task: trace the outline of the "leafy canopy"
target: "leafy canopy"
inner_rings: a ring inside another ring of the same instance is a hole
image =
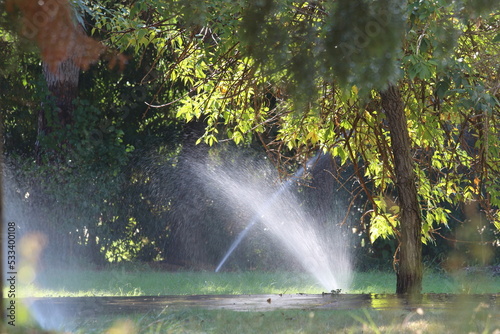
[[[104,37],[108,44],[138,57],[147,50],[154,50],[154,65],[143,81],[159,80],[165,82],[148,105],[186,121],[204,120],[207,131],[201,140],[211,145],[227,138],[238,144],[257,139],[279,160],[284,154],[302,157],[319,148],[329,152],[344,164],[352,164],[359,184],[354,196],[364,191],[368,196],[364,218],[370,217],[371,240],[397,234],[399,209],[392,197],[394,186],[393,160],[387,125],[377,92],[391,82],[398,82],[405,105],[415,162],[418,188],[424,221],[422,239],[431,240],[437,224],[448,224],[453,208],[467,202],[477,203],[488,221],[500,228],[499,139],[499,14],[493,11],[496,1],[491,0],[456,2],[429,0],[402,2],[393,0],[281,1],[140,1],[129,2],[87,1],[82,6],[89,17],[92,34]],[[172,97],[164,92],[178,85],[188,90],[180,96]]]

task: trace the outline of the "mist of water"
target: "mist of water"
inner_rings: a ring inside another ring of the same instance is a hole
[[[351,261],[349,249],[349,232],[346,226],[339,226],[340,221],[318,222],[316,217],[321,216],[319,212],[312,212],[299,199],[296,187],[293,186],[304,173],[304,170],[298,170],[286,183],[279,185],[263,175],[273,175],[269,166],[261,163],[244,163],[238,168],[211,167],[205,171],[208,182],[223,195],[229,204],[239,208],[244,208],[252,213],[252,217],[233,243],[217,267],[218,272],[232,253],[238,246],[252,227],[259,222],[264,224],[265,228],[288,254],[300,263],[304,270],[311,274],[321,286],[327,290],[348,288],[351,280]],[[310,168],[320,156],[319,154],[309,162],[306,168]],[[339,207],[339,211],[345,212]]]
[[[22,191],[13,178],[8,168],[6,167],[4,177],[5,177],[4,186],[4,221],[9,223],[15,225],[15,241],[16,261],[15,265],[16,289],[16,302],[18,311],[27,306],[33,320],[44,330],[68,330],[65,325],[68,315],[59,307],[55,305],[45,306],[43,309],[32,303],[29,298],[19,298],[23,293],[23,289],[31,284],[35,281],[37,274],[37,266],[40,254],[44,246],[45,240],[44,234],[31,228],[36,225],[38,217],[30,209],[26,202],[31,194],[26,191]],[[4,265],[3,274],[12,270]],[[4,240],[4,245],[8,244]],[[30,321],[26,319],[23,321]]]
[[[330,221],[326,224],[319,224],[315,217],[317,212],[311,212],[297,193],[297,181],[305,174],[307,169],[300,169],[285,182],[279,182],[279,177],[273,168],[265,163],[243,163],[232,155],[233,167],[226,168],[205,162],[196,166],[190,173],[186,173],[186,168],[179,168],[179,174],[170,176],[169,169],[165,171],[155,163],[146,161],[143,166],[160,181],[166,178],[163,182],[152,182],[156,188],[150,192],[154,195],[158,189],[158,197],[161,202],[164,191],[179,196],[179,188],[187,188],[187,194],[179,198],[177,210],[186,215],[184,220],[194,225],[185,234],[202,226],[207,214],[203,209],[196,210],[196,204],[200,201],[211,202],[205,198],[206,190],[223,200],[225,204],[219,207],[225,216],[219,216],[221,224],[213,227],[206,226],[206,232],[220,233],[220,226],[226,222],[229,213],[245,212],[240,215],[236,214],[233,219],[240,219],[242,232],[239,236],[240,241],[233,243],[233,249],[237,248],[239,243],[252,228],[264,226],[266,235],[271,235],[278,245],[286,251],[327,290],[348,287],[351,273],[347,234],[344,226],[338,226],[337,221]],[[27,187],[16,184],[15,178],[8,176],[4,184],[5,202],[4,220],[16,222],[19,245],[24,237],[39,238],[39,245],[44,243],[44,226],[40,226],[40,214],[51,214],[43,219],[60,220],[72,214],[62,207],[57,213],[31,204],[32,195]],[[68,330],[70,314],[56,304],[40,308],[37,304],[26,301],[32,316],[41,327],[47,330]],[[31,259],[32,267],[27,272],[32,272],[34,276],[23,279],[26,284],[37,284],[37,259]],[[197,244],[201,251],[206,244],[188,240],[186,248],[192,249]],[[313,167],[320,155],[308,162],[309,169]],[[201,182],[206,185],[205,192],[199,190]],[[177,182],[170,182],[173,176],[182,178]],[[28,259],[22,258],[21,263],[26,264]],[[250,217],[249,221],[240,217]],[[47,239],[47,243],[57,241]],[[36,243],[32,242],[26,243],[32,246]],[[219,269],[225,264],[221,262]]]
[[[222,267],[230,256],[243,240],[250,230],[256,223],[260,221],[262,215],[266,212],[271,209],[277,199],[286,191],[297,181],[301,178],[306,170],[312,166],[318,159],[322,155],[319,153],[307,163],[306,168],[302,167],[287,181],[281,186],[278,189],[269,199],[259,211],[255,213],[248,224],[232,244],[216,268],[215,272],[219,272]]]

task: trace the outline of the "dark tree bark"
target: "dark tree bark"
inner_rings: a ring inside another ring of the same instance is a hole
[[[421,293],[422,285],[422,268],[421,213],[417,194],[416,177],[411,152],[410,140],[404,106],[398,87],[391,84],[388,88],[380,93],[382,100],[382,106],[386,115],[389,127],[392,151],[394,159],[394,168],[400,211],[400,235],[399,262],[397,268],[397,282],[396,293],[413,295]]]
[[[53,127],[64,127],[72,123],[73,101],[77,97],[78,91],[78,84],[80,68],[75,63],[73,58],[69,58],[58,65],[55,70],[51,70],[47,64],[43,63],[43,71],[50,95],[54,100],[56,109],[57,117],[52,124],[49,124],[46,112],[50,112],[43,107],[38,110],[38,134],[39,138],[50,133]],[[38,164],[41,164],[42,158],[42,153],[43,149],[39,140],[36,141],[35,148],[36,160]]]
[[[50,70],[47,64],[43,64],[43,71],[50,93],[54,98],[57,109],[59,121],[62,125],[72,124],[73,99],[76,99],[78,91],[78,84],[80,68],[75,63],[73,58],[69,58],[59,64],[54,72]]]

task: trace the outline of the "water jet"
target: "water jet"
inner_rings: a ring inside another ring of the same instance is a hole
[[[278,189],[271,197],[267,203],[260,210],[254,214],[247,226],[240,233],[234,241],[220,262],[214,272],[219,272],[222,267],[250,230],[257,222],[259,222],[261,216],[264,215],[267,210],[269,210],[282,193],[288,189],[297,181],[303,176],[305,171],[306,171],[313,166],[313,164],[323,155],[319,152],[316,156],[308,161],[305,168],[303,166],[299,168],[299,170],[281,186]]]
[[[296,173],[285,182],[277,187],[271,182],[265,180],[257,175],[272,174],[269,167],[261,164],[246,165],[239,170],[218,168],[207,172],[208,178],[216,189],[232,204],[237,207],[246,207],[251,213],[251,218],[243,229],[232,243],[215,270],[218,273],[252,228],[260,221],[266,228],[279,243],[294,259],[300,263],[303,269],[312,275],[319,284],[328,291],[335,289],[347,289],[351,278],[351,262],[349,248],[349,234],[347,226],[340,226],[338,221],[330,221],[326,224],[320,224],[315,217],[318,213],[309,212],[308,208],[299,200],[295,183],[320,160],[329,157],[321,152],[308,161],[305,167],[299,168]]]

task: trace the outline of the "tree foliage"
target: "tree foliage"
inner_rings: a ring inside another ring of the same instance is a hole
[[[327,2],[261,1],[249,4],[237,1],[191,2],[189,6],[173,1],[156,6],[135,2],[130,8],[120,7],[126,14],[113,24],[112,37],[123,49],[132,45],[137,51],[151,44],[173,55],[171,62],[162,65],[160,53],[156,65],[173,82],[177,81],[189,88],[189,92],[177,100],[151,101],[157,107],[169,107],[178,119],[203,119],[208,127],[202,140],[211,145],[227,136],[237,143],[252,140],[254,133],[278,159],[284,154],[301,155],[320,147],[346,163],[354,163],[361,189],[370,194],[365,216],[369,218],[371,240],[396,234],[399,209],[390,198],[394,193],[393,158],[391,154],[387,123],[375,90],[383,88],[390,81],[398,81],[405,102],[416,168],[418,188],[424,221],[421,238],[432,241],[438,225],[449,223],[452,208],[471,201],[478,203],[485,218],[493,224],[499,225],[498,142],[498,14],[486,10],[493,4],[451,3],[444,1],[413,1],[402,7],[399,2],[365,1],[360,4],[350,1]],[[97,29],[109,23],[103,18]],[[130,33],[122,39],[127,28]]]
[[[351,165],[357,186],[352,192],[353,199],[365,193],[368,200],[364,203],[362,221],[371,241],[399,236],[400,210],[395,197],[396,182],[390,132],[379,94],[390,83],[397,84],[405,106],[422,218],[422,239],[426,244],[446,234],[440,227],[452,227],[453,221],[480,220],[477,230],[498,234],[484,239],[497,244],[500,226],[499,139],[500,83],[499,79],[500,17],[492,0],[450,2],[443,0],[429,0],[402,2],[391,0],[281,1],[175,1],[89,1],[75,1],[88,33],[108,46],[131,56],[122,78],[100,71],[88,71],[86,75],[96,81],[81,90],[87,95],[77,105],[77,123],[72,132],[63,132],[76,155],[92,162],[89,152],[98,152],[106,163],[120,169],[140,145],[140,137],[146,133],[153,143],[167,131],[178,131],[177,122],[203,122],[207,129],[198,142],[212,145],[229,139],[237,144],[259,142],[282,170],[287,170],[290,163],[302,163],[318,149],[328,152],[342,165]],[[9,136],[32,140],[37,136],[32,131],[22,132],[34,125],[34,119],[11,115],[30,115],[29,107],[19,104],[6,112],[11,116]],[[36,77],[31,70],[24,70],[20,80],[2,80],[3,87],[20,87],[31,95]],[[4,28],[2,43],[17,38]],[[139,99],[124,99],[138,89],[143,93]],[[146,183],[151,180],[140,173],[131,177]],[[93,99],[98,100],[99,108],[87,103]],[[21,64],[33,67],[33,58]],[[3,97],[14,106],[14,97]],[[93,136],[96,129],[99,136],[97,143]],[[477,210],[463,210],[472,204]],[[123,234],[133,234],[135,226]],[[3,53],[16,52],[4,48]]]

